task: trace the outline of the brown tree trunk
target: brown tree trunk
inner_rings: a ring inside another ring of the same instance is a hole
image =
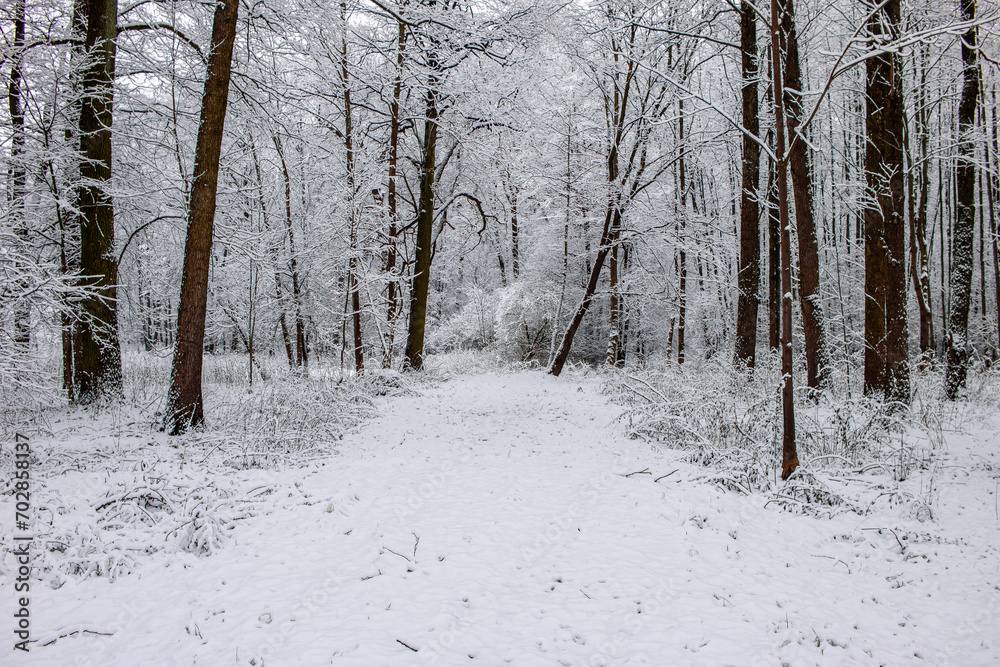
[[[784,89],[789,146],[789,160],[795,205],[796,226],[799,254],[799,293],[802,316],[807,368],[807,385],[814,390],[826,384],[828,360],[825,341],[822,303],[819,281],[819,256],[812,198],[812,171],[808,159],[806,142],[797,133],[802,114],[801,91],[803,87],[795,22],[793,0],[783,0],[784,7],[782,33],[787,46],[785,58]]]
[[[572,344],[573,339],[594,297],[602,268],[610,249],[610,240],[612,228],[616,228],[620,223],[620,214],[616,206],[611,206],[607,212],[600,245],[593,263],[589,279],[585,289],[584,296],[573,317],[562,340],[558,351],[548,372],[555,376],[559,375],[568,357]]]
[[[122,374],[117,312],[117,265],[114,252],[114,211],[112,199],[105,188],[112,175],[112,127],[117,25],[117,0],[81,0],[81,6],[86,17],[84,49],[89,61],[80,83],[82,89],[79,125],[81,185],[77,191],[76,206],[80,213],[81,245],[81,272],[94,292],[82,302],[83,315],[79,322],[80,334],[79,399],[86,403],[101,396],[120,397],[122,393]]]
[[[905,239],[905,190],[903,160],[903,128],[902,69],[899,57],[889,52],[867,59],[867,95],[865,173],[866,177],[865,236],[866,275],[865,326],[866,351],[864,376],[866,394],[881,394],[888,400],[909,402],[908,336],[906,310]],[[872,46],[879,46],[897,39],[899,34],[900,0],[890,0],[869,19],[868,31]]]
[[[776,180],[776,167],[772,164],[769,169],[768,192],[766,203],[768,220],[767,232],[768,236],[768,307],[769,329],[769,350],[778,351],[780,347],[781,329],[781,279],[780,264],[781,230],[778,201],[778,190]]]
[[[947,338],[947,362],[944,392],[949,400],[955,400],[966,383],[969,357],[968,324],[970,304],[973,261],[973,238],[976,213],[975,192],[976,173],[975,152],[975,115],[981,83],[981,74],[978,62],[977,28],[972,25],[963,37],[961,48],[964,69],[963,84],[958,116],[959,124],[956,211],[952,239],[950,327]],[[962,20],[971,23],[975,20],[976,8],[975,0],[960,0]]]
[[[433,231],[436,176],[436,153],[438,133],[438,92],[439,78],[436,54],[431,53],[428,57],[429,73],[424,99],[425,113],[423,145],[421,153],[420,178],[416,237],[414,251],[414,264],[410,295],[410,312],[404,365],[409,369],[418,370],[422,368],[431,264],[433,249]]]
[[[738,364],[743,364],[752,370],[755,365],[760,279],[759,178],[760,147],[751,137],[744,134],[742,140],[742,190],[740,208],[740,243],[735,358]],[[741,50],[742,58],[742,120],[745,130],[754,135],[759,135],[758,91],[757,82],[758,75],[756,17],[753,6],[743,1],[740,12]]]
[[[165,428],[172,434],[179,434],[190,426],[203,423],[202,369],[208,284],[219,168],[239,4],[238,0],[223,0],[216,5],[214,16],[211,42],[196,149],[180,299],[177,320],[177,338],[165,415]]]
[[[788,478],[799,465],[796,448],[795,432],[792,353],[792,308],[790,230],[788,207],[787,167],[785,159],[785,126],[780,48],[779,0],[771,0],[771,62],[775,119],[776,154],[779,158],[776,167],[776,178],[778,185],[778,201],[781,236],[781,276],[782,298],[781,321],[782,372],[783,440],[781,474],[783,480]]]

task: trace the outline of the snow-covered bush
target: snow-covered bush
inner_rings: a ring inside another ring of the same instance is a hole
[[[621,418],[629,435],[691,452],[687,459],[710,468],[706,478],[726,488],[746,493],[761,491],[772,493],[777,503],[815,511],[817,507],[848,507],[860,512],[864,509],[834,492],[831,484],[837,475],[871,473],[882,478],[873,482],[882,492],[905,479],[915,467],[923,466],[938,440],[927,426],[927,411],[887,405],[876,399],[856,395],[842,396],[833,392],[821,393],[816,401],[803,395],[796,405],[796,440],[801,467],[785,484],[778,480],[782,435],[780,376],[777,365],[765,359],[751,379],[722,362],[709,362],[698,369],[669,367],[611,375],[606,389],[627,407]]]
[[[552,334],[553,322],[555,318],[559,300],[557,287],[541,282],[517,281],[498,291],[496,314],[497,343],[501,352],[511,358],[524,362],[541,359],[543,362]]]
[[[468,293],[468,300],[456,313],[428,330],[425,348],[426,353],[449,352],[455,350],[484,350],[492,346],[496,339],[495,327],[496,307],[496,298],[494,294],[475,286]]]

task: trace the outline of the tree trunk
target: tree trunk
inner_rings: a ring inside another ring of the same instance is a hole
[[[280,161],[284,186],[286,231],[289,239],[289,270],[292,282],[292,296],[294,311],[296,340],[295,351],[295,367],[301,370],[307,367],[308,360],[305,345],[305,331],[302,302],[301,283],[298,268],[297,253],[291,207],[291,183],[290,176],[279,135],[273,134],[273,139]]]
[[[990,204],[990,227],[992,239],[995,303],[997,319],[997,330],[998,336],[997,351],[1000,355],[1000,232],[995,213],[995,203],[1000,192],[1000,178],[997,174],[997,169],[1000,165],[1000,158],[998,140],[996,106],[997,108],[996,91],[994,86],[992,93],[992,141],[992,155],[989,164],[990,174],[988,182],[990,186],[989,200]]]
[[[755,365],[755,360],[760,280],[759,177],[760,147],[752,138],[744,134],[742,140],[742,190],[740,208],[740,244],[735,359],[752,370]],[[748,2],[742,2],[740,13],[741,48],[742,58],[742,120],[744,128],[753,135],[759,135],[759,123],[757,81],[758,76],[756,18],[754,9]]]
[[[802,117],[802,82],[796,29],[795,25],[793,0],[783,0],[784,6],[782,33],[787,45],[785,66],[784,89],[789,146],[789,160],[795,204],[795,212],[799,254],[799,293],[802,316],[807,368],[807,386],[816,390],[826,383],[828,361],[825,341],[822,303],[819,281],[819,256],[812,198],[812,172],[807,153],[807,145],[803,137],[796,136]]]
[[[888,400],[909,402],[908,336],[906,310],[905,239],[905,190],[903,160],[903,128],[902,69],[899,57],[887,51],[867,60],[867,95],[865,173],[866,177],[865,234],[866,277],[865,324],[866,355],[865,360],[865,394],[881,394]],[[899,37],[900,0],[890,0],[869,19],[868,31],[872,44],[878,47]]]
[[[926,106],[926,70],[921,66],[921,79],[919,87],[916,119],[921,166],[919,171],[920,185],[919,200],[917,204],[916,215],[912,216],[911,243],[915,245],[919,260],[919,269],[916,263],[912,269],[917,290],[920,321],[920,347],[922,363],[927,363],[934,354],[935,344],[934,340],[929,261],[929,247],[926,239],[928,218],[929,170],[928,144],[930,131]],[[917,174],[911,172],[911,176],[915,178]],[[914,201],[911,193],[911,207]],[[920,62],[923,63],[923,51]]]
[[[404,365],[413,371],[422,369],[431,263],[433,250],[433,231],[436,176],[436,152],[438,133],[438,91],[439,79],[436,54],[428,55],[429,73],[424,99],[425,111],[424,134],[421,154],[419,198],[413,272],[410,299],[410,312]]]
[[[797,457],[795,435],[792,354],[792,321],[790,226],[788,208],[787,165],[785,159],[785,126],[780,48],[779,0],[771,0],[771,63],[775,120],[776,154],[779,158],[776,168],[776,178],[778,185],[778,201],[781,236],[781,276],[782,298],[781,321],[782,372],[783,440],[781,474],[783,480],[788,478],[799,465]]]
[[[80,213],[81,241],[81,272],[94,292],[82,302],[83,315],[79,321],[80,337],[79,397],[82,402],[89,402],[101,396],[120,397],[122,393],[122,374],[117,312],[117,264],[114,251],[114,211],[112,199],[105,188],[112,175],[112,127],[117,25],[117,0],[81,0],[86,18],[84,48],[88,62],[81,83],[81,103],[79,124],[81,185],[77,191],[76,206]]]
[[[609,294],[610,298],[609,307],[609,329],[608,344],[606,354],[606,364],[610,366],[616,366],[617,362],[620,343],[620,305],[619,282],[619,249],[616,237],[612,241],[611,255],[609,263]]]
[[[177,338],[165,415],[165,427],[172,434],[179,434],[190,426],[203,424],[202,370],[208,283],[219,168],[239,4],[237,0],[223,0],[215,6],[211,43],[196,148],[180,298],[177,320]]]
[[[769,350],[778,351],[780,347],[781,327],[781,279],[780,264],[781,230],[778,201],[778,190],[776,180],[776,167],[772,164],[769,171],[766,206],[768,219],[768,307],[769,329]]]
[[[687,268],[685,248],[686,205],[685,158],[683,97],[678,100],[679,150],[679,158],[678,162],[680,210],[678,218],[679,272],[679,300],[677,334],[677,364],[682,365],[685,360],[686,300],[687,296],[686,291]]]
[[[345,112],[345,130],[344,134],[348,194],[350,241],[349,283],[350,281],[355,370],[358,375],[364,373],[364,353],[359,280],[358,275],[359,269],[357,239],[357,222],[355,214],[355,197],[356,193],[355,176],[355,159],[353,141],[351,93],[348,65],[346,2],[340,2],[343,24],[341,74]]]
[[[568,357],[572,344],[573,339],[594,297],[602,268],[610,249],[610,238],[612,227],[617,228],[620,220],[617,207],[612,206],[607,212],[600,245],[593,263],[589,279],[585,289],[584,296],[573,317],[562,340],[559,350],[554,359],[548,372],[555,376],[559,375]]]
[[[963,37],[961,48],[963,67],[963,86],[958,114],[959,132],[957,171],[956,216],[952,234],[951,301],[947,347],[947,362],[945,382],[945,393],[949,400],[955,400],[966,383],[969,359],[968,322],[970,304],[973,261],[973,238],[976,213],[975,192],[976,173],[975,152],[975,116],[981,84],[981,74],[978,62],[978,43],[976,26],[971,26]],[[960,0],[962,20],[971,23],[975,20],[976,6],[975,0]]]
[[[397,170],[400,121],[400,102],[402,90],[402,77],[406,39],[406,27],[401,21],[398,26],[396,73],[390,110],[390,134],[388,164],[388,185],[387,202],[389,223],[388,240],[388,249],[386,254],[385,271],[387,278],[387,320],[388,338],[383,357],[383,368],[391,368],[395,333],[395,323],[399,308],[398,301],[396,275],[398,222],[397,199]]]
[[[11,122],[11,141],[9,175],[10,185],[11,214],[7,222],[23,245],[22,251],[27,257],[28,231],[25,210],[26,178],[26,166],[24,162],[25,136],[25,120],[21,100],[22,68],[23,52],[25,37],[25,0],[15,0],[14,9],[14,38],[11,46],[14,54],[10,72],[8,90],[8,105]],[[30,309],[26,303],[19,305],[13,314],[14,320],[13,342],[16,348],[26,352],[29,347],[31,335],[30,316]]]
[[[508,183],[508,198],[511,209],[511,220],[512,266],[511,264],[512,277],[515,282],[519,279],[520,271],[520,254],[519,239],[518,216],[518,204],[519,192],[518,188],[511,183]],[[508,173],[508,181],[510,178]]]

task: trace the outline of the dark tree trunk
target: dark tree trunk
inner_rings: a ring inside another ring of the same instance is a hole
[[[788,478],[798,466],[795,436],[792,352],[792,304],[790,230],[788,207],[787,167],[785,160],[785,126],[780,48],[779,0],[771,0],[771,62],[775,119],[776,154],[779,158],[776,168],[776,178],[778,186],[778,201],[781,236],[781,276],[782,298],[781,321],[782,372],[783,440],[781,474],[783,480]]]
[[[679,151],[679,158],[678,162],[680,211],[678,218],[679,270],[679,299],[677,333],[677,364],[682,365],[685,359],[686,301],[687,297],[686,288],[687,269],[685,243],[686,211],[686,180],[684,152],[686,148],[684,141],[684,122],[683,97],[678,101]]]
[[[420,169],[419,202],[417,214],[417,227],[414,254],[414,264],[410,296],[410,311],[404,366],[414,370],[422,369],[431,265],[433,249],[433,230],[436,175],[436,153],[438,133],[438,90],[439,80],[436,57],[432,52],[427,59],[430,69],[424,100],[425,110],[424,133]]]
[[[78,190],[76,205],[80,215],[81,247],[81,274],[85,276],[94,293],[83,301],[80,321],[79,398],[87,403],[101,396],[120,397],[122,393],[122,374],[117,312],[117,264],[114,253],[114,212],[112,199],[105,188],[112,175],[112,140],[113,100],[117,28],[117,0],[81,0],[81,6],[86,17],[84,48],[87,65],[81,80],[81,103],[79,124],[81,185]]]
[[[305,327],[302,302],[301,283],[298,267],[297,252],[291,206],[291,180],[280,138],[274,133],[273,139],[280,161],[284,186],[285,202],[285,215],[286,231],[289,241],[289,270],[292,282],[292,297],[294,310],[296,342],[295,349],[295,365],[300,371],[306,367],[308,362],[307,353],[305,346]]]
[[[12,205],[11,215],[7,222],[14,230],[15,234],[24,246],[20,250],[26,255],[28,240],[27,221],[25,217],[26,167],[24,162],[25,136],[25,119],[21,101],[22,67],[23,51],[25,40],[25,0],[15,0],[14,9],[14,34],[11,46],[14,54],[10,72],[8,90],[8,105],[11,123],[11,141],[9,175],[10,190],[9,194]],[[30,310],[26,304],[20,304],[13,314],[14,320],[13,342],[16,348],[26,351],[30,345]]]
[[[914,284],[918,299],[921,363],[926,364],[934,354],[935,344],[934,340],[929,261],[929,248],[926,238],[927,234],[929,178],[929,160],[928,149],[929,135],[928,112],[925,106],[926,72],[922,69],[915,117],[921,166],[919,172],[914,172],[911,165],[911,183],[919,176],[919,200],[916,204],[916,211],[913,210],[915,198],[912,192],[910,197],[911,237],[911,251],[916,253],[912,267]]]
[[[866,277],[865,322],[866,348],[864,382],[866,394],[881,394],[888,400],[909,402],[908,336],[906,310],[905,237],[905,189],[903,159],[903,128],[902,69],[900,59],[892,53],[883,53],[867,60],[867,96],[865,173],[866,177],[865,234]],[[890,0],[869,19],[868,31],[872,44],[880,46],[899,37],[900,0]]]
[[[819,255],[812,197],[812,171],[808,159],[807,144],[797,133],[802,115],[800,61],[794,15],[793,0],[784,0],[783,35],[786,42],[784,89],[789,146],[789,160],[795,205],[796,226],[799,254],[799,293],[802,316],[807,368],[807,385],[815,390],[826,383],[828,361],[825,340],[822,304],[819,281]]]
[[[398,26],[396,74],[393,91],[393,97],[390,109],[390,134],[388,164],[388,182],[387,203],[389,224],[385,271],[387,278],[387,322],[388,338],[383,358],[383,368],[391,368],[392,360],[396,318],[399,310],[396,275],[398,222],[397,197],[397,170],[400,124],[400,102],[402,90],[402,77],[407,28],[401,21]]]
[[[340,2],[343,22],[341,75],[345,113],[345,130],[344,134],[348,195],[350,237],[349,288],[351,293],[352,322],[355,369],[358,374],[364,373],[364,352],[361,313],[359,270],[357,239],[357,222],[355,214],[355,198],[356,194],[355,173],[355,157],[353,139],[351,92],[348,65],[346,2]]]
[[[975,192],[976,173],[975,152],[975,116],[981,84],[981,74],[978,62],[978,49],[977,29],[973,25],[963,36],[961,50],[964,69],[963,86],[959,108],[959,141],[958,145],[956,214],[952,238],[951,301],[947,347],[947,363],[945,383],[945,393],[949,400],[955,400],[966,383],[969,362],[968,319],[970,306],[973,259],[973,238],[976,213]],[[960,0],[962,20],[971,23],[975,20],[976,6],[975,0]]]
[[[992,92],[992,137],[991,141],[992,153],[989,163],[990,175],[988,181],[990,188],[989,196],[990,214],[990,229],[992,240],[995,299],[997,322],[997,330],[998,336],[997,351],[1000,355],[1000,231],[997,224],[995,208],[998,195],[1000,195],[1000,178],[997,174],[997,169],[1000,165],[1000,154],[998,154],[998,138],[996,109],[997,103],[995,86]]]
[[[760,148],[756,141],[744,133],[742,141],[742,190],[740,208],[740,243],[735,360],[751,369],[755,366],[755,360],[760,282],[760,247],[759,208]],[[758,91],[757,82],[758,75],[756,17],[753,7],[745,2],[741,4],[740,19],[742,66],[742,120],[745,130],[754,135],[759,135]]]
[[[203,423],[202,371],[208,283],[220,158],[227,105],[239,0],[223,0],[216,5],[200,122],[197,140],[179,308],[177,318],[177,338],[165,415],[165,428],[172,434],[179,434],[190,426]]]
[[[613,238],[609,264],[609,294],[610,298],[609,309],[609,334],[606,355],[606,363],[611,366],[617,365],[620,342],[620,314],[619,273],[619,250],[617,238]]]
[[[509,193],[508,195],[511,208],[511,239],[512,263],[511,268],[513,281],[518,281],[520,273],[520,256],[519,239],[518,216],[518,207],[519,189],[512,184],[509,184]]]
[[[768,221],[767,231],[768,239],[768,309],[769,331],[769,349],[773,351],[779,350],[781,333],[781,279],[780,264],[781,230],[778,201],[778,190],[776,180],[776,167],[772,164],[769,170],[768,193],[766,202]]]
[[[600,245],[593,263],[589,279],[585,289],[584,296],[573,317],[562,340],[558,351],[548,372],[555,376],[559,375],[568,357],[572,344],[573,339],[594,297],[602,268],[610,249],[610,241],[612,228],[617,228],[620,222],[620,214],[616,207],[611,207],[607,212]]]

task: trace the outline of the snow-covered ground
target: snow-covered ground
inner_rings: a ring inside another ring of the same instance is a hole
[[[465,375],[424,383],[407,395],[379,398],[378,416],[347,433],[327,460],[284,470],[172,470],[183,479],[164,502],[185,503],[184,488],[209,509],[231,504],[225,539],[202,535],[206,553],[164,548],[134,557],[117,578],[63,576],[34,583],[31,602],[33,642],[28,656],[6,652],[2,664],[135,666],[148,665],[525,665],[1000,665],[1000,513],[997,496],[1000,473],[1000,421],[968,421],[961,432],[949,431],[930,468],[913,472],[907,483],[933,499],[933,518],[917,517],[911,505],[884,503],[865,515],[843,510],[831,518],[784,511],[762,494],[742,495],[701,481],[706,469],[683,462],[683,453],[628,439],[597,377],[520,372]],[[92,471],[44,480],[49,493],[86,495],[89,478],[114,479],[114,474]],[[0,586],[5,611],[13,607],[13,558],[6,553]],[[5,526],[14,511],[12,497],[4,496],[0,508]],[[170,440],[151,431],[148,446],[168,448]],[[73,441],[56,422],[51,442]],[[175,539],[192,525],[177,525],[164,539]],[[131,445],[118,443],[127,460]]]

